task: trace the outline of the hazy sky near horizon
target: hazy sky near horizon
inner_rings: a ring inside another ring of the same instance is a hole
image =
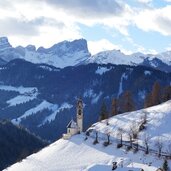
[[[40,46],[49,47],[56,43],[65,40],[72,40],[82,38],[87,39],[90,52],[94,54],[100,51],[106,50],[119,49],[125,53],[129,54],[137,51],[145,53],[156,53],[164,51],[171,50],[171,0],[11,0],[0,0],[0,36],[5,36],[9,38],[9,42],[14,46],[20,45],[25,46],[29,44],[34,44],[37,48]]]

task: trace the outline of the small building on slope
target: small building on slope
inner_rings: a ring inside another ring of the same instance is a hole
[[[63,134],[63,139],[69,139],[70,137],[83,131],[83,101],[80,99],[78,99],[76,107],[76,116],[77,120],[76,123],[73,119],[68,123],[67,128],[67,133],[65,134]]]

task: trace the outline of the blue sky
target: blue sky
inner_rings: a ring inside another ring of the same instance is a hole
[[[12,0],[14,1],[4,0],[0,2],[0,36],[7,36],[10,42],[13,46],[33,44],[38,48],[40,46],[49,47],[56,43],[65,40],[72,40],[82,38],[87,39],[89,49],[92,54],[105,50],[119,49],[123,52],[128,54],[136,52],[151,53],[159,53],[164,51],[171,50],[171,0],[107,0],[38,0]]]

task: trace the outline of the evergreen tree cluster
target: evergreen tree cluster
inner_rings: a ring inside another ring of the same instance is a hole
[[[156,81],[153,86],[151,92],[147,94],[144,102],[144,106],[145,108],[160,104],[161,103],[167,101],[171,99],[171,86],[161,87],[160,83],[157,81]]]
[[[103,100],[103,102],[101,106],[99,119],[100,121],[109,118],[110,116],[114,116],[121,113],[130,112],[136,110],[136,106],[134,102],[133,96],[131,92],[131,91],[126,90],[128,91],[123,92],[118,98],[113,98],[111,102],[111,106],[110,109],[108,109],[106,104]],[[156,81],[153,85],[152,90],[151,89],[150,93],[147,93],[144,101],[144,108],[145,108],[160,104],[160,103],[165,102],[171,99],[171,86],[169,85],[170,86],[161,87],[159,83],[159,82]]]
[[[39,138],[29,132],[23,128],[18,126],[13,125],[10,121],[4,120],[0,120],[0,164],[0,170],[2,170],[10,165],[15,163],[26,157],[31,154],[38,151],[39,150],[47,145],[47,142],[43,141]]]
[[[113,98],[111,102],[111,106],[109,110],[108,110],[105,102],[103,101],[102,105],[101,106],[99,119],[100,121],[106,119],[111,116],[114,116],[121,113],[134,111],[135,110],[135,106],[134,101],[132,97],[132,93],[130,91],[126,91],[117,99],[118,98]]]

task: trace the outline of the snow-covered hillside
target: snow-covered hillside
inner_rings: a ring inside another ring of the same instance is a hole
[[[143,110],[127,113],[113,117],[109,119],[107,124],[106,120],[100,122],[93,125],[89,128],[90,135],[85,139],[86,136],[83,134],[73,136],[70,140],[65,140],[61,139],[52,144],[48,147],[37,153],[30,156],[21,162],[15,164],[7,169],[5,171],[31,171],[35,170],[48,171],[90,171],[111,170],[112,166],[112,162],[118,162],[118,169],[115,171],[128,170],[139,170],[142,168],[146,171],[156,171],[157,168],[162,167],[163,157],[158,158],[155,152],[157,149],[157,143],[159,139],[162,144],[162,155],[164,151],[165,152],[169,153],[170,140],[171,136],[171,128],[170,124],[171,116],[171,101],[169,101],[160,105]],[[146,120],[145,129],[141,130],[139,134],[139,143],[141,146],[140,150],[134,154],[132,150],[126,151],[124,147],[118,149],[116,146],[119,140],[117,135],[119,135],[118,131],[121,127],[123,131],[123,139],[124,143],[128,143],[128,134],[130,127],[136,128],[136,125],[140,123],[143,117],[147,115]],[[148,136],[150,154],[145,155],[143,149],[143,138]],[[110,140],[111,144],[106,147],[103,146],[104,141],[107,141],[107,136],[108,132],[110,135]],[[92,144],[95,139],[93,134],[98,131],[98,139],[99,143],[95,145]],[[171,167],[171,163],[169,160],[169,164]]]

